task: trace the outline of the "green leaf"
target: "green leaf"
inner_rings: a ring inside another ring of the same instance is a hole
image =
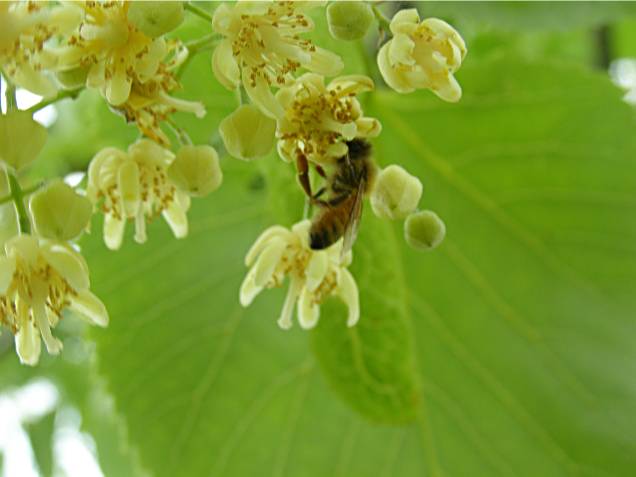
[[[442,1],[430,2],[418,2],[418,8],[423,16],[448,18],[461,24],[474,28],[508,31],[525,30],[550,30],[559,31],[578,28],[587,28],[600,25],[630,16],[636,15],[636,6],[629,2],[544,2],[522,1],[486,2],[448,2]]]
[[[53,437],[55,418],[56,412],[51,412],[44,416],[37,421],[29,423],[25,426],[28,434],[40,474],[44,477],[49,477],[53,475]]]
[[[357,246],[351,270],[359,286],[363,319],[354,328],[346,328],[346,311],[343,305],[335,306],[333,302],[324,307],[319,325],[312,334],[313,349],[327,378],[337,392],[356,410],[372,420],[387,423],[405,423],[414,421],[417,417],[420,396],[417,382],[410,317],[406,308],[407,290],[403,270],[398,265],[401,261],[398,242],[390,227],[369,213],[363,219],[365,235],[370,238]],[[383,284],[381,292],[378,288],[379,283]]]
[[[98,341],[99,366],[145,466],[158,476],[249,475],[514,475],[519,476],[630,475],[636,463],[636,403],[632,377],[636,361],[633,284],[636,279],[635,120],[606,76],[575,68],[540,63],[526,64],[504,60],[463,69],[460,76],[465,96],[459,104],[444,104],[427,92],[404,96],[380,92],[367,112],[383,121],[384,129],[375,146],[380,164],[400,163],[426,184],[422,207],[435,210],[447,224],[447,239],[437,251],[424,254],[406,249],[399,224],[380,224],[367,214],[354,250],[354,272],[361,286],[362,314],[358,328],[347,330],[340,305],[324,306],[319,328],[310,335],[298,328],[283,333],[275,324],[284,297],[281,290],[264,292],[247,311],[238,307],[238,289],[244,273],[243,255],[259,232],[268,225],[300,219],[303,197],[292,184],[292,167],[270,157],[258,165],[224,160],[225,185],[206,199],[193,201],[190,236],[176,241],[160,219],[148,227],[149,242],[139,247],[129,238],[120,252],[108,252],[102,244],[98,223],[83,249],[91,268],[94,289],[110,309],[111,325],[91,333]],[[381,426],[362,416],[393,423]],[[288,188],[278,187],[287,175]]]

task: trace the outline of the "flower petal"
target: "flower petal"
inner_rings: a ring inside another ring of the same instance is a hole
[[[104,240],[107,247],[112,250],[117,250],[121,247],[125,226],[125,221],[117,218],[111,214],[106,214],[104,220],[103,235],[104,233]]]
[[[7,257],[0,257],[0,294],[5,294],[12,281],[16,266],[15,260]]]
[[[303,329],[310,329],[315,327],[318,321],[320,313],[319,305],[313,303],[313,295],[305,286],[299,296],[297,310],[299,322]]]
[[[88,290],[81,290],[76,296],[71,295],[71,299],[70,308],[77,313],[82,318],[89,323],[95,325],[102,327],[106,327],[109,322],[109,317],[105,306],[98,297]]]
[[[253,83],[249,76],[247,69],[243,69],[243,84],[247,93],[252,101],[260,108],[263,113],[275,119],[284,117],[284,111],[281,105],[276,100],[272,92],[268,83],[263,78],[259,77]]]
[[[328,77],[337,75],[342,71],[344,64],[340,56],[317,46],[315,52],[312,53],[310,61],[304,65],[308,70]]]
[[[40,252],[48,263],[64,278],[75,291],[79,291],[89,288],[89,283],[88,268],[83,258],[75,251],[63,245],[47,241],[41,245]]]
[[[300,281],[292,276],[280,317],[277,322],[280,328],[286,330],[290,329],[292,326],[292,316],[294,305],[300,291]]]
[[[183,238],[187,236],[188,232],[188,221],[186,211],[177,201],[172,201],[170,205],[165,209],[163,210],[162,214],[176,238]]]
[[[240,82],[241,74],[239,66],[234,57],[232,51],[232,46],[230,40],[223,40],[215,49],[212,58],[212,67],[214,74],[219,82],[228,89],[233,90],[239,86]]]
[[[44,301],[38,300],[33,300],[32,306],[32,310],[35,322],[45,343],[48,353],[52,355],[56,355],[60,353],[63,347],[62,342],[52,335],[48,318],[46,313]]]
[[[289,232],[286,228],[278,225],[276,225],[268,228],[264,231],[261,234],[256,240],[248,252],[245,258],[245,265],[249,267],[252,265],[258,256],[267,245],[272,238],[277,237],[284,238],[288,236]]]
[[[391,88],[400,93],[409,93],[415,90],[415,89],[404,74],[392,66],[390,59],[390,45],[392,41],[391,40],[382,46],[378,54],[377,59],[378,67],[384,80]]]
[[[257,286],[254,281],[256,269],[252,268],[248,273],[242,283],[241,288],[240,286],[239,300],[242,306],[245,307],[249,306],[257,295],[263,290],[263,286]]]
[[[255,270],[255,276],[254,281],[257,286],[265,286],[272,276],[282,257],[287,245],[286,241],[278,237],[274,237],[263,250],[254,266]]]
[[[337,290],[338,295],[348,307],[348,313],[347,326],[351,327],[356,324],[360,316],[359,301],[359,294],[356,282],[352,275],[346,268],[342,268],[339,272]]]
[[[41,345],[40,334],[32,321],[29,320],[21,326],[20,326],[15,336],[15,344],[17,353],[21,363],[31,366],[35,366],[38,362],[41,351]]]
[[[415,31],[419,22],[419,15],[416,8],[404,9],[397,12],[393,17],[390,24],[391,32],[395,35],[402,33],[410,34]]]
[[[128,160],[121,165],[118,171],[118,187],[121,200],[121,206],[125,216],[131,218],[136,216],[141,205],[140,176],[139,168],[136,162],[132,160]]]
[[[329,261],[327,253],[323,251],[313,252],[305,270],[306,281],[305,288],[312,293],[323,281],[328,270]]]

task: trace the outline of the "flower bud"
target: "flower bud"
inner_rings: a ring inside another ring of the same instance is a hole
[[[370,198],[373,212],[380,218],[393,220],[398,219],[403,219],[416,209],[422,194],[423,187],[419,179],[409,173],[401,167],[397,165],[390,165],[381,171],[378,175],[375,186]]]
[[[184,11],[183,2],[179,1],[134,1],[130,3],[128,11],[128,20],[142,32],[150,37],[155,38],[173,30],[181,24],[184,18]]]
[[[56,72],[56,78],[59,84],[65,89],[70,90],[75,89],[81,87],[85,85],[88,74],[89,69],[81,66],[69,70],[61,71]]]
[[[30,200],[29,207],[37,234],[43,237],[63,241],[71,240],[79,236],[88,225],[92,214],[92,205],[88,198],[79,194],[70,186],[58,179],[53,181],[43,189],[34,194]]]
[[[329,32],[335,39],[347,41],[357,40],[363,38],[374,20],[374,16],[369,5],[365,2],[361,1],[336,1],[329,4],[327,8],[327,16]]]
[[[275,142],[276,121],[263,114],[256,106],[250,104],[241,106],[221,121],[219,131],[226,149],[232,156],[244,160],[250,160],[267,155],[271,150]]]
[[[0,116],[0,160],[10,167],[16,170],[20,170],[27,166],[34,161],[46,142],[47,134],[46,128],[33,119],[31,113],[24,111],[15,111],[5,115]]]
[[[180,148],[175,159],[168,168],[168,175],[177,187],[192,196],[201,197],[206,195],[220,187],[223,178],[220,166],[217,152],[213,147],[205,145],[199,146],[184,146]]]
[[[419,250],[430,250],[436,248],[443,240],[445,236],[446,230],[444,223],[437,214],[429,210],[415,212],[408,216],[404,224],[405,241],[412,247]]]

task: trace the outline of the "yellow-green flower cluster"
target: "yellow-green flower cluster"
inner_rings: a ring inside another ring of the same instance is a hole
[[[79,27],[57,50],[59,71],[75,71],[79,69],[86,71],[86,86],[98,89],[111,106],[122,113],[128,122],[135,122],[143,134],[164,145],[169,145],[169,140],[159,126],[172,113],[179,111],[194,113],[198,118],[206,115],[202,103],[176,99],[170,95],[180,87],[176,77],[176,70],[184,60],[186,54],[179,42],[167,40],[161,36],[152,37],[140,30],[127,16],[132,3],[124,1],[83,2],[83,18]]]
[[[235,89],[242,84],[251,100],[262,109],[264,113],[274,118],[280,118],[284,113],[284,108],[275,99],[270,88],[288,86],[294,82],[294,74],[301,67],[321,75],[332,76],[338,74],[343,66],[342,60],[336,55],[315,45],[309,40],[300,36],[314,29],[314,23],[304,10],[320,4],[320,2],[251,2],[245,1],[232,4],[223,3],[216,8],[213,19],[213,29],[224,36],[224,40],[215,49],[212,61],[213,70],[219,82],[229,89]]]
[[[193,150],[193,146],[184,146],[177,155],[148,139],[141,139],[130,146],[126,152],[112,147],[104,149],[95,156],[89,167],[88,197],[94,204],[99,205],[105,215],[104,228],[104,243],[111,249],[118,249],[122,243],[126,220],[132,220],[135,224],[135,240],[139,243],[146,242],[146,222],[161,214],[177,238],[184,238],[189,230],[186,213],[190,206],[190,196],[200,196],[208,193],[220,186],[222,178],[216,151],[211,146],[203,146]]]
[[[4,256],[0,257],[0,322],[7,327],[15,334],[16,350],[22,363],[30,365],[38,364],[41,349],[40,338],[44,341],[49,354],[58,354],[62,348],[62,343],[52,335],[51,328],[56,326],[62,317],[63,311],[68,308],[90,323],[105,327],[108,323],[108,315],[103,304],[89,289],[88,267],[82,256],[67,243],[25,234],[16,236],[5,244]]]
[[[289,283],[285,300],[278,322],[281,329],[289,329],[292,325],[293,308],[297,306],[297,315],[300,326],[308,330],[317,324],[320,313],[320,304],[329,296],[338,296],[348,307],[347,326],[354,326],[359,318],[359,298],[357,285],[347,267],[351,262],[351,251],[342,256],[342,240],[325,250],[316,251],[310,249],[308,241],[310,221],[305,220],[296,224],[290,229],[280,226],[273,226],[265,230],[257,239],[247,254],[245,260],[246,266],[251,267],[241,286],[240,301],[243,306],[249,306],[255,298],[263,289],[282,286],[285,279],[289,276]]]
[[[334,159],[346,155],[348,150],[345,142],[356,138],[373,138],[381,132],[381,125],[377,119],[365,117],[357,97],[358,93],[372,90],[374,86],[371,79],[363,75],[343,76],[335,79],[325,86],[324,77],[313,73],[307,73],[302,76],[291,86],[281,89],[277,94],[277,99],[286,112],[277,122],[278,152],[284,160],[291,161],[300,155],[317,164],[332,163]]]
[[[55,94],[57,87],[46,72],[57,67],[59,57],[49,43],[59,35],[69,34],[77,27],[81,19],[81,11],[73,4],[52,5],[47,2],[35,1],[2,1],[0,5],[0,66],[6,77],[16,84],[42,96],[51,96]]]
[[[15,336],[16,350],[22,363],[34,366],[40,358],[42,338],[50,354],[58,354],[62,348],[62,342],[53,336],[51,331],[63,317],[66,309],[70,310],[92,324],[107,326],[108,315],[103,304],[89,289],[88,266],[72,242],[88,227],[92,207],[90,201],[60,180],[54,180],[31,196],[28,209],[24,207],[22,190],[16,174],[33,162],[44,145],[47,131],[36,123],[28,112],[12,112],[0,118],[0,157],[3,169],[0,175],[0,192],[9,193],[13,203],[2,205],[2,239],[3,249],[0,255],[0,324],[9,329]]]
[[[420,22],[419,15],[416,9],[400,10],[392,19],[390,25],[393,38],[383,45],[378,54],[378,65],[384,79],[389,86],[400,93],[408,93],[418,89],[429,89],[445,101],[456,102],[461,98],[461,87],[453,75],[459,68],[467,52],[466,46],[462,38],[454,28],[442,20],[435,18],[429,18]]]

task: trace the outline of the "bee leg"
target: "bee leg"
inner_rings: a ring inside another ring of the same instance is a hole
[[[298,180],[306,195],[310,198],[312,198],[311,186],[309,179],[309,167],[307,159],[304,155],[298,155],[296,161],[296,165],[298,173]]]
[[[320,165],[316,165],[315,168],[317,172],[321,177],[325,179],[327,178],[326,174],[324,170]]]
[[[321,196],[326,192],[326,189],[327,188],[323,187],[317,191],[313,196],[313,198],[314,200],[319,198]]]

